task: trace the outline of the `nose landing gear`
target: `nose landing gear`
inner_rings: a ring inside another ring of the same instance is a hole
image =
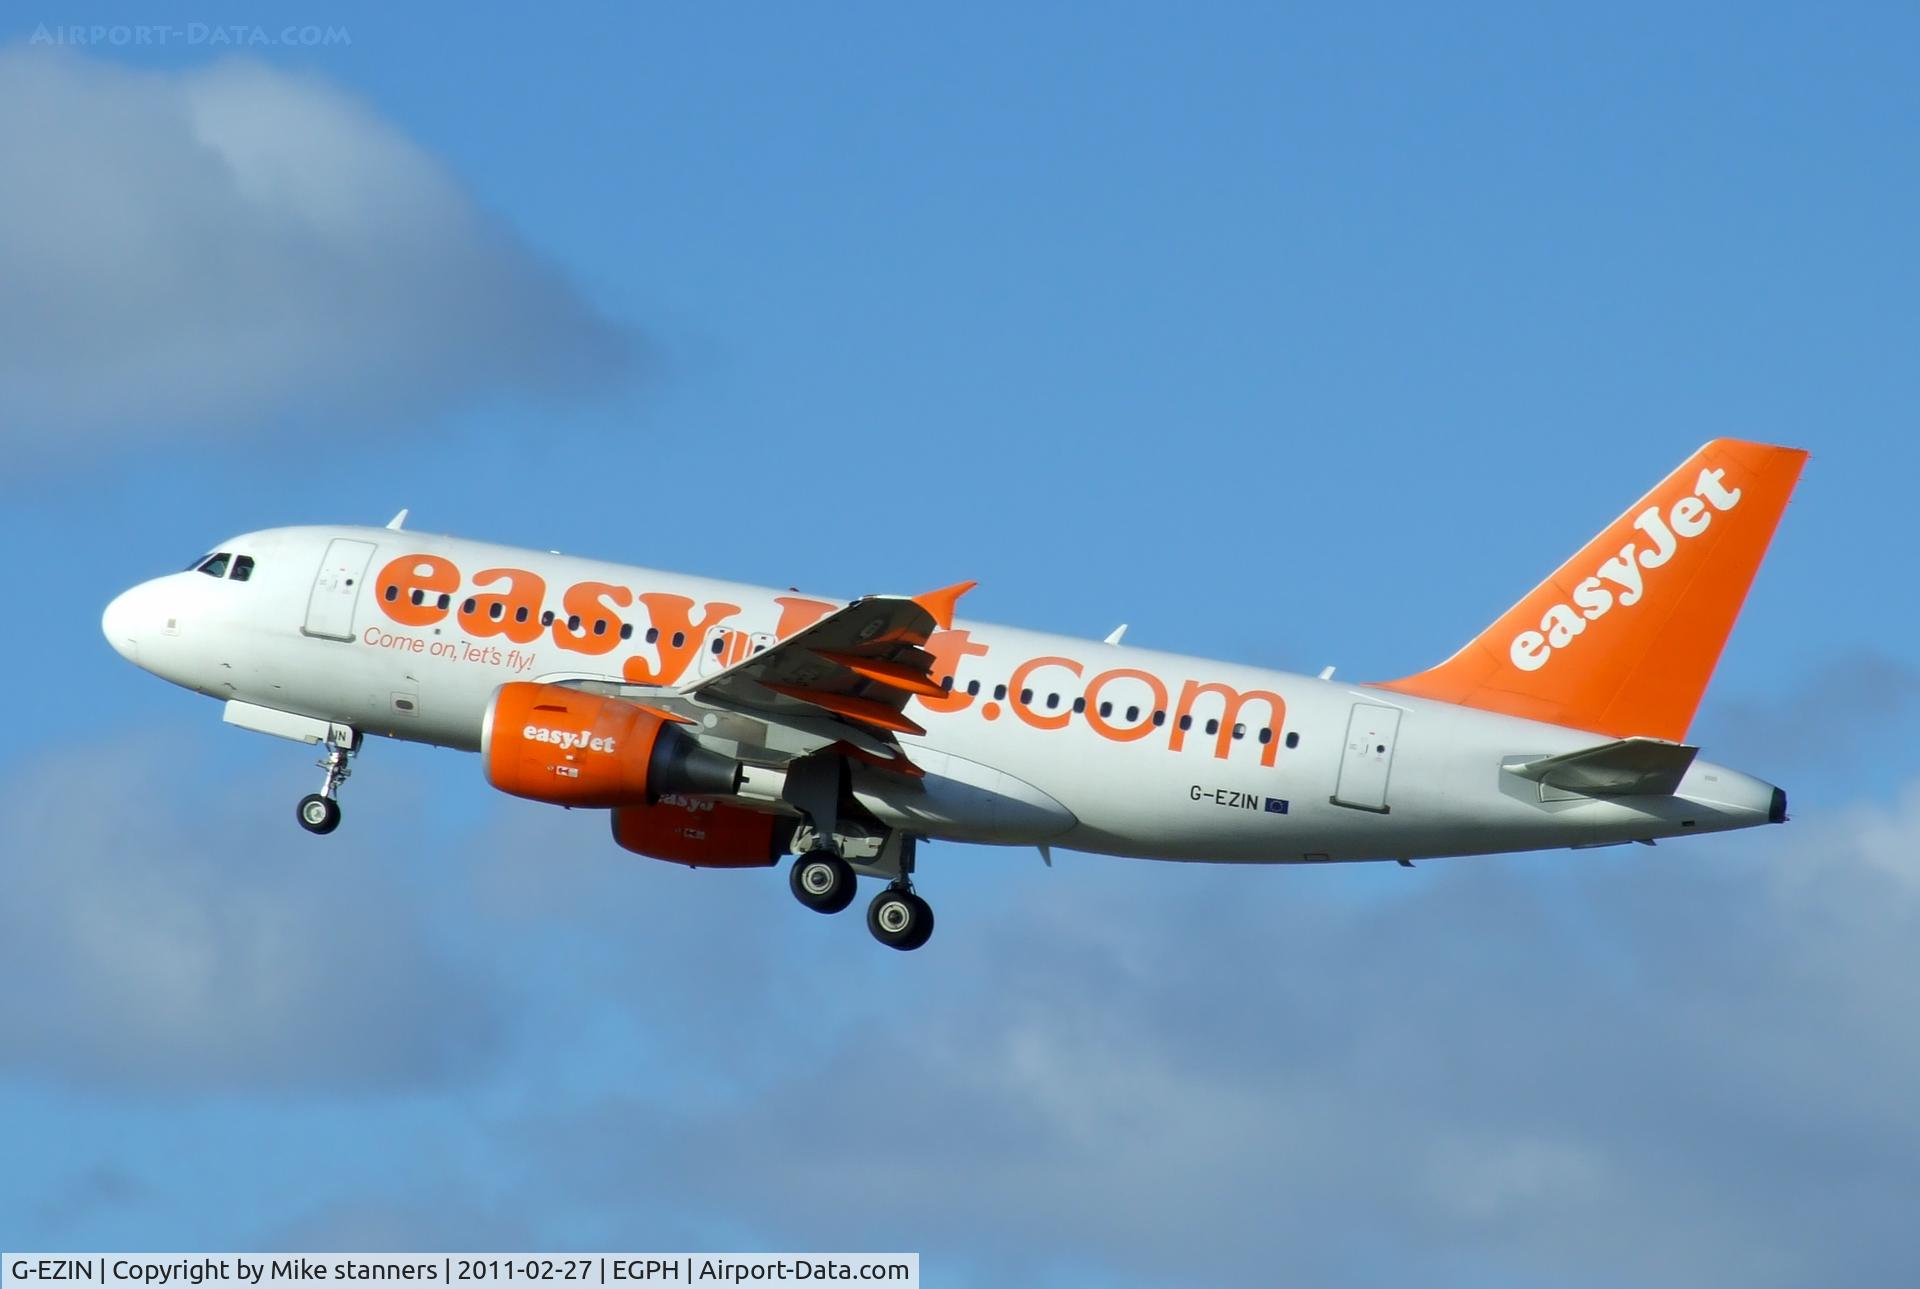
[[[304,796],[297,806],[296,817],[302,828],[316,835],[330,834],[339,826],[342,814],[337,798],[340,786],[351,774],[349,759],[359,750],[361,735],[342,726],[335,726],[326,741],[326,754],[316,764],[326,772],[321,792]]]

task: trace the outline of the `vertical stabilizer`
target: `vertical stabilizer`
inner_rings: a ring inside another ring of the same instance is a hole
[[[1721,438],[1706,445],[1452,658],[1429,670],[1378,686],[1403,693],[1624,737],[1640,735],[1678,741],[1684,736],[1806,459],[1805,451]]]

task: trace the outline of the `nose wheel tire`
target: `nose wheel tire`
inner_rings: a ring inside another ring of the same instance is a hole
[[[869,930],[879,942],[897,950],[907,951],[922,947],[931,936],[934,924],[933,912],[927,902],[912,891],[890,885],[870,902],[867,918]]]
[[[341,811],[337,801],[319,794],[310,794],[300,800],[297,809],[297,819],[301,826],[309,832],[319,835],[329,834],[337,828],[341,819]]]
[[[830,851],[813,851],[796,857],[790,869],[790,887],[795,897],[806,907],[820,913],[831,914],[843,911],[851,904],[857,892],[857,878],[846,861]]]

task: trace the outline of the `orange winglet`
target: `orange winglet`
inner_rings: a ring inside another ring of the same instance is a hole
[[[813,654],[843,667],[863,677],[912,694],[931,697],[943,696],[947,691],[923,672],[902,663],[850,654],[814,649]]]
[[[893,759],[884,759],[846,743],[835,744],[833,750],[875,768],[916,779],[925,778],[925,770],[909,761],[904,755]]]
[[[959,599],[979,583],[971,580],[913,597],[914,602],[926,610],[934,619],[936,626],[944,630],[951,629],[954,611]]]
[[[926,730],[896,710],[876,701],[769,682],[762,682],[768,690],[817,706],[841,716],[883,729],[923,736]]]

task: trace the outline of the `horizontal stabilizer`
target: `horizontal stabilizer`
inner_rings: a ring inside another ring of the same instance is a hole
[[[1550,757],[1504,765],[1508,772],[1563,792],[1594,797],[1674,794],[1698,752],[1697,747],[1641,737],[1634,737]]]

